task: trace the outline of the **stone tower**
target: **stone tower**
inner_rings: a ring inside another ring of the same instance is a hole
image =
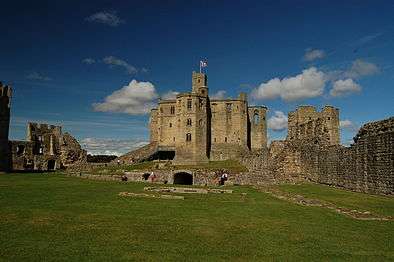
[[[193,72],[192,75],[192,93],[193,93],[206,97],[208,97],[207,77],[205,74],[201,73]]]
[[[263,106],[252,106],[248,108],[249,121],[250,125],[250,149],[253,150],[257,150],[268,147],[267,146],[267,135],[266,116],[267,108]]]
[[[329,138],[329,144],[332,145],[336,145],[340,144],[340,132],[339,109],[326,105],[322,110],[322,118],[324,118],[324,127],[327,131]]]
[[[9,171],[10,165],[10,152],[8,136],[9,136],[10,110],[10,106],[11,98],[12,91],[10,86],[4,86],[0,81],[0,172],[4,172]]]
[[[193,72],[192,77],[192,92],[177,95],[176,102],[176,116],[177,138],[175,142],[175,153],[174,164],[180,163],[185,164],[196,164],[207,163],[209,160],[209,133],[208,131],[210,127],[208,119],[209,108],[209,104],[207,82],[206,74]]]
[[[301,106],[295,111],[289,112],[288,119],[288,131],[287,140],[306,140],[313,141],[322,145],[336,145],[340,144],[339,121],[339,109],[338,109],[328,105],[323,108],[321,112],[318,112],[314,106]]]

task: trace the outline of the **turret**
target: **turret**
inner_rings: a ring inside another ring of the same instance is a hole
[[[10,166],[10,154],[8,137],[9,135],[10,113],[12,90],[10,86],[4,85],[0,82],[0,172],[4,172],[9,170]]]
[[[202,73],[198,73],[193,71],[192,76],[192,93],[194,93],[198,95],[206,97],[208,96],[207,77],[206,75]]]

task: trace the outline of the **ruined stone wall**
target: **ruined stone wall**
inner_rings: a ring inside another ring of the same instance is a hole
[[[12,93],[11,87],[3,85],[0,81],[0,172],[4,172],[9,170],[10,166],[10,161],[9,140],[8,141],[9,134],[10,113],[11,91]]]
[[[286,141],[276,142],[271,145],[271,168],[275,174],[283,176],[283,181],[295,179],[304,180],[308,180],[320,183],[344,188],[360,192],[380,194],[394,194],[394,117],[385,120],[367,124],[362,127],[355,138],[355,143],[349,147],[345,147],[340,145],[324,146],[303,140],[293,141],[290,140]]]
[[[68,167],[82,163],[86,163],[87,161],[87,154],[86,150],[83,150],[81,146],[75,138],[68,133],[64,133],[61,137],[60,142],[61,140],[60,147],[60,162],[62,167]]]
[[[288,133],[287,140],[306,140],[321,144],[330,145],[336,145],[340,144],[339,125],[339,110],[331,106],[325,106],[321,112],[317,112],[315,107],[311,106],[300,106],[297,110],[288,114]]]
[[[61,127],[52,125],[32,123],[28,123],[27,130],[27,141],[10,141],[11,153],[11,167],[13,171],[46,170],[54,170],[67,167],[78,164],[85,163],[87,158],[87,154],[85,150],[83,150],[75,138],[68,133],[62,134]]]
[[[41,155],[55,155],[60,153],[60,141],[62,133],[61,127],[59,126],[35,123],[28,123],[27,128],[27,135],[26,140],[34,142],[35,146],[34,150],[34,154]]]
[[[267,108],[262,106],[254,106],[248,108],[248,126],[250,127],[248,130],[249,133],[250,147],[251,150],[259,150],[267,147],[267,127],[266,116]]]
[[[14,170],[34,170],[34,142],[28,141],[10,141],[11,150],[12,168]]]
[[[319,152],[318,173],[318,182],[351,189],[356,191],[383,194],[394,194],[394,117],[385,120],[366,124],[359,131],[355,139],[355,143],[348,148],[342,147],[332,147]]]

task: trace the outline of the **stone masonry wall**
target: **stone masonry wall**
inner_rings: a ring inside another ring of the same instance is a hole
[[[308,180],[361,192],[379,194],[394,194],[394,117],[388,119],[367,124],[362,127],[355,138],[355,143],[349,147],[345,147],[340,145],[324,146],[303,141],[282,141],[273,143],[270,148],[273,153],[270,160],[272,169],[274,173],[283,175],[284,180],[288,180],[292,178],[297,178],[301,180]]]

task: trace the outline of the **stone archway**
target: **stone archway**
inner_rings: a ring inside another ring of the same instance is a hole
[[[193,185],[193,175],[189,173],[185,172],[177,172],[179,173],[175,173],[173,177],[173,184],[189,185]]]

